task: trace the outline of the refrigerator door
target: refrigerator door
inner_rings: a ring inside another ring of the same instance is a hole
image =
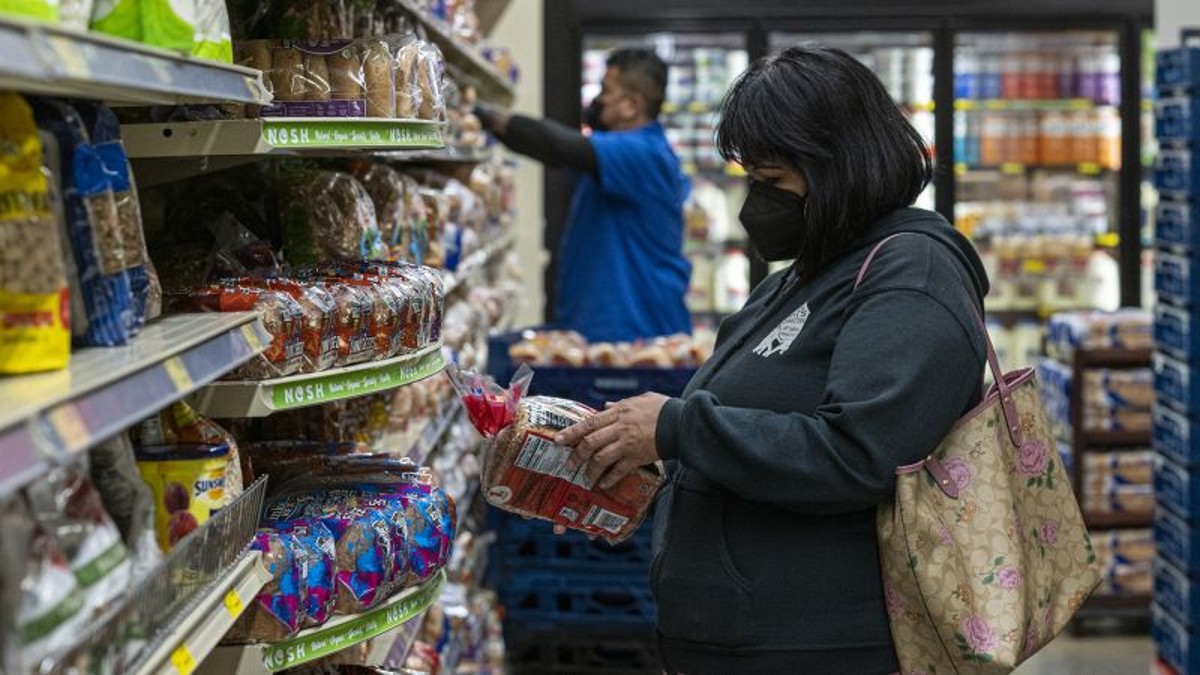
[[[653,32],[612,35],[585,35],[583,44],[581,106],[585,109],[599,92],[608,54],[617,47],[651,47],[669,66],[668,85],[661,118],[668,137],[693,185],[685,210],[685,252],[694,267],[687,301],[697,327],[714,327],[722,316],[741,308],[749,294],[749,261],[746,254],[746,236],[737,215],[745,196],[746,180],[739,167],[726,165],[714,148],[715,117],[722,98],[735,77],[748,67],[749,57],[744,33]]]
[[[876,74],[898,104],[908,115],[913,125],[926,139],[931,157],[936,157],[934,103],[934,33],[922,31],[854,31],[850,32],[777,32],[769,34],[769,50],[774,53],[791,46],[816,45],[841,49],[855,57]],[[916,206],[934,211],[935,190],[932,182],[919,197]],[[772,264],[772,271],[786,267],[790,262]]]
[[[1080,31],[958,33],[955,42],[954,148],[956,185],[955,225],[973,238],[985,259],[993,286],[987,300],[988,316],[1006,331],[1038,334],[1050,313],[1073,309],[1115,309],[1119,302],[1119,275],[1115,256],[1121,159],[1121,61],[1116,31]],[[1033,362],[1039,340],[1029,339],[1032,353],[1015,354],[1012,366]]]

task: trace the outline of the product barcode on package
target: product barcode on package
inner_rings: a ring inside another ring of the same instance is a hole
[[[581,525],[588,526],[594,526],[614,534],[617,534],[629,521],[629,519],[618,514],[609,511],[597,506],[592,506],[589,512]]]
[[[540,405],[531,405],[529,409],[529,422],[533,426],[556,429],[560,430],[572,426],[577,420],[569,417],[564,414],[549,407]]]
[[[567,467],[567,461],[571,452],[566,448],[555,444],[550,440],[530,433],[526,439],[514,463],[517,467],[541,474],[548,475],[567,480],[574,484],[589,490],[593,489],[593,483],[587,479],[586,464],[573,471]]]

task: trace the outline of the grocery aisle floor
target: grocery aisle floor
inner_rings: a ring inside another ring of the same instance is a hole
[[[1056,640],[1041,653],[1016,671],[1016,675],[1145,675],[1150,672],[1154,653],[1153,643],[1148,636],[1101,636],[1081,638],[1062,636]]]

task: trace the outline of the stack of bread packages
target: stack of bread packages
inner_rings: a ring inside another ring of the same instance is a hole
[[[663,478],[662,465],[647,465],[636,470],[609,489],[599,488],[586,463],[573,469],[568,462],[572,451],[553,442],[557,433],[596,414],[592,408],[571,400],[542,396],[526,396],[534,371],[524,365],[516,372],[507,390],[487,376],[450,367],[448,372],[473,425],[488,441],[482,460],[482,488],[488,504],[525,517],[542,519],[616,544],[629,537],[644,519]]]

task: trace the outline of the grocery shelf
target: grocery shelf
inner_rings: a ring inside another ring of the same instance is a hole
[[[1139,368],[1150,367],[1152,360],[1152,349],[1086,349],[1077,351],[1076,356],[1082,367]],[[1149,431],[1142,434],[1147,436]]]
[[[1087,162],[1064,165],[1050,165],[1028,164],[1017,162],[1006,162],[995,165],[970,165],[963,163],[955,163],[954,168],[956,175],[962,175],[973,172],[1001,173],[1007,175],[1024,175],[1036,171],[1069,172],[1076,173],[1083,176],[1097,176],[1117,170],[1106,167],[1094,162]]]
[[[425,379],[441,371],[445,367],[440,343],[435,343],[415,353],[318,372],[259,381],[226,381],[216,382],[198,391],[193,399],[194,406],[203,414],[216,418],[261,417],[280,411],[300,408],[352,398],[393,389]]]
[[[66,370],[0,379],[0,496],[8,494],[44,471],[50,458],[81,452],[221,376],[259,353],[269,338],[254,312],[172,315],[150,324],[126,347],[83,349],[73,354]]]
[[[182,618],[170,631],[169,636],[159,642],[158,647],[145,658],[134,672],[143,675],[154,673],[176,673],[180,675],[190,675],[217,645],[261,590],[273,578],[262,563],[262,554],[258,551],[248,551],[227,574],[212,583],[183,614]]]
[[[1014,99],[957,99],[954,103],[955,110],[967,112],[980,111],[1043,111],[1047,112],[1074,111],[1087,111],[1117,107],[1112,105],[1099,104],[1089,99],[1077,98],[1067,99],[1020,100]]]
[[[422,432],[421,436],[409,451],[407,456],[417,465],[424,465],[445,436],[449,429],[464,416],[464,409],[457,397],[453,397],[446,402],[436,418],[430,421]]]
[[[1150,431],[1081,431],[1079,435],[1085,447],[1150,447],[1152,439]]]
[[[424,609],[410,619],[395,631],[397,636],[388,644],[382,641],[377,649],[374,645],[368,657],[370,664],[380,664],[390,668],[402,668],[420,633],[420,629],[424,622],[428,609]],[[389,647],[385,653],[382,649],[385,645]]]
[[[1153,514],[1102,513],[1084,512],[1085,524],[1092,529],[1116,529],[1139,528],[1150,528],[1153,524]]]
[[[374,158],[387,162],[422,163],[482,164],[489,161],[496,155],[492,148],[472,148],[456,146],[447,146],[439,150],[393,151],[387,151],[374,153]]]
[[[108,36],[6,17],[0,19],[0,89],[67,97],[93,98],[119,104],[160,104],[231,101],[250,103],[267,103],[272,99],[264,86],[261,71],[211,61],[186,57],[174,52]]]
[[[516,241],[516,235],[510,232],[504,234],[485,245],[461,261],[456,272],[445,272],[443,276],[444,287],[446,296],[461,288],[468,288],[479,283],[482,277],[483,272],[494,259],[508,250]]]
[[[122,136],[128,156],[133,159],[220,156],[248,156],[357,152],[365,150],[412,149],[437,149],[443,147],[443,124],[435,121],[379,118],[300,118],[279,117],[269,118],[122,125]]]
[[[480,99],[509,107],[515,99],[515,89],[506,76],[484,58],[475,46],[467,44],[451,33],[447,26],[424,11],[415,0],[396,0],[396,4],[408,12],[425,30],[427,35],[442,51],[448,66],[475,86]]]
[[[205,674],[221,674],[256,675],[277,672],[314,661],[364,642],[400,627],[426,611],[437,599],[446,581],[446,572],[441,571],[421,585],[404,591],[376,607],[361,614],[339,616],[320,627],[302,631],[294,637],[276,643],[218,647],[198,672]]]

